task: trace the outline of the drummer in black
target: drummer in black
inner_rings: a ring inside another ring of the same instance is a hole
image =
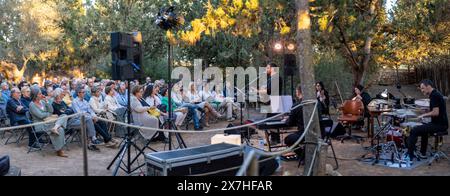
[[[408,139],[408,154],[411,161],[414,156],[415,158],[414,152],[416,148],[416,144],[419,136],[421,136],[421,147],[420,154],[418,154],[418,157],[423,159],[427,158],[426,154],[428,145],[428,138],[429,134],[440,132],[447,132],[448,126],[448,120],[446,107],[446,103],[444,99],[442,94],[433,87],[433,82],[430,80],[423,80],[420,84],[420,88],[423,94],[429,96],[430,100],[430,112],[419,116],[420,119],[431,117],[431,123],[416,127],[411,130],[410,136]]]

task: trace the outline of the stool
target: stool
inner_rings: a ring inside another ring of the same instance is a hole
[[[441,150],[442,145],[443,141],[443,136],[444,136],[448,135],[448,131],[444,131],[446,132],[440,132],[432,134],[435,138],[434,149],[434,153],[433,151],[432,156],[428,163],[428,165],[430,165],[431,166],[434,161],[438,161],[441,159],[446,159],[450,161],[449,157]]]

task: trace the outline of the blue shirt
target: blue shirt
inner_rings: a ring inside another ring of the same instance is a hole
[[[124,94],[119,93],[119,92],[117,93],[115,98],[116,98],[117,101],[121,106],[126,107],[127,107],[128,103],[127,90],[126,90]]]
[[[76,98],[72,103],[72,108],[73,108],[75,112],[80,113],[87,113],[88,115],[88,117],[96,117],[96,115],[95,113],[88,102],[87,101],[83,99],[82,101],[78,98]]]
[[[10,99],[11,95],[11,91],[9,90],[2,90],[1,93],[6,102]]]

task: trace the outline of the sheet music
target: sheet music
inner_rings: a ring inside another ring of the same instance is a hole
[[[274,113],[286,113],[290,112],[291,108],[293,107],[293,103],[292,96],[272,96],[270,97],[271,103],[271,112]]]

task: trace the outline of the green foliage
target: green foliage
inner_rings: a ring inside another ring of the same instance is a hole
[[[391,14],[392,20],[392,30],[388,38],[393,41],[387,44],[386,64],[392,66],[398,66],[403,65],[412,66],[419,63],[427,61],[438,56],[446,55],[450,53],[450,20],[450,5],[447,0],[428,0],[416,1],[398,0],[397,5]]]
[[[353,84],[353,78],[352,74],[347,71],[347,66],[346,59],[339,55],[335,50],[331,49],[325,49],[317,53],[315,57],[315,76],[317,81],[323,81],[325,85],[331,96],[338,94],[337,88],[335,83],[336,81],[344,99],[351,97],[353,92],[352,88]]]

